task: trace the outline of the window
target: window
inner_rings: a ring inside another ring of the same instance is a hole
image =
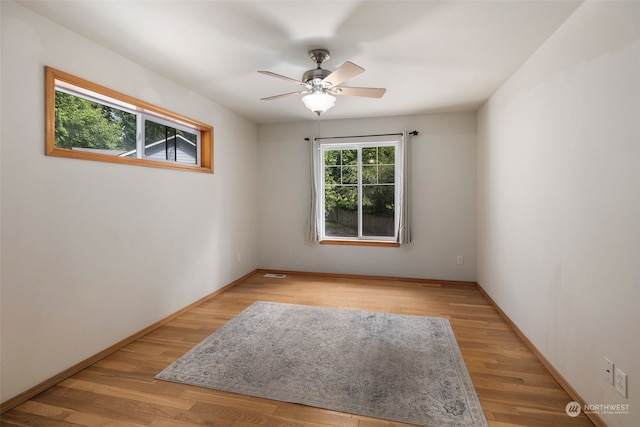
[[[396,194],[395,187],[395,145],[370,145],[362,144],[345,146],[329,145],[322,146],[322,156],[324,160],[324,179],[323,183],[324,193],[323,202],[324,210],[323,238],[327,239],[336,238],[351,238],[377,240],[396,240],[395,229]]]
[[[213,173],[213,127],[198,122],[51,68],[46,67],[46,155],[75,158],[167,168],[172,168]]]
[[[318,240],[322,243],[331,243],[370,244],[379,243],[394,244],[399,241],[398,235],[401,216],[402,181],[403,151],[402,137],[387,137],[375,140],[352,138],[347,142],[337,142],[338,138],[328,138],[328,141],[316,141],[317,156],[315,169],[316,195],[315,219],[317,223]]]

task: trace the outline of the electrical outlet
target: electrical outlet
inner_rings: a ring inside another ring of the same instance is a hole
[[[612,385],[614,385],[614,364],[606,357],[604,357],[603,370],[604,377],[607,382]]]
[[[238,253],[236,256],[236,262],[239,263],[241,262],[241,255]]]
[[[618,392],[623,396],[626,398],[627,396],[627,375],[622,371],[618,368],[616,367],[614,373],[615,371],[615,387]]]
[[[464,257],[462,255],[458,255],[460,256],[457,256],[457,258],[456,262],[458,265],[462,265],[464,262]]]

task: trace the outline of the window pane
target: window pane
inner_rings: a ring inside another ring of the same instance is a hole
[[[368,164],[370,165],[377,164],[377,148],[373,147],[375,148],[363,148],[362,151],[362,159],[363,165],[367,165]]]
[[[391,146],[378,147],[378,164],[384,164],[391,165],[395,164],[395,147]]]
[[[136,115],[80,97],[56,90],[55,95],[55,147],[118,156],[128,156],[135,157],[136,149]]]
[[[357,165],[357,150],[353,149],[354,150],[342,150],[342,164],[345,165]]]
[[[341,168],[338,166],[333,166],[331,167],[326,167],[325,170],[325,184],[328,185],[340,184],[341,182]]]
[[[358,178],[358,171],[357,166],[343,166],[342,169],[342,183],[345,184],[357,184]]]
[[[341,150],[326,150],[324,153],[324,164],[327,166],[341,165]]]
[[[378,179],[377,175],[378,171],[378,167],[375,165],[363,165],[362,170],[362,184],[378,184]]]
[[[356,186],[325,186],[325,226],[324,235],[331,237],[358,237],[358,221],[357,196],[358,192]]]
[[[395,234],[394,228],[395,200],[395,185],[367,185],[363,186],[362,205],[363,212],[362,215],[362,228],[363,236],[378,236],[393,237]]]
[[[391,165],[382,165],[378,167],[378,183],[383,184],[391,184],[395,182],[395,166]]]
[[[191,133],[158,123],[149,120],[145,120],[145,133],[144,150],[145,158],[155,160],[166,160],[180,163],[193,164],[197,164],[197,136]]]

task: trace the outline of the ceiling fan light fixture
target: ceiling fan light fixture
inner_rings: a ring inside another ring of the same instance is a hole
[[[314,112],[318,115],[326,111],[335,105],[335,97],[326,93],[320,92],[314,92],[303,97],[302,100],[306,107],[310,110]]]

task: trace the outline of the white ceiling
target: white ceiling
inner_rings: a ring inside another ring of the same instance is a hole
[[[299,90],[293,83],[260,74],[256,70],[267,70],[297,79],[307,70],[316,67],[306,53],[313,48],[328,48],[332,57],[322,67],[331,71],[348,60],[365,68],[366,72],[346,82],[347,86],[386,87],[387,91],[383,98],[338,97],[335,107],[322,115],[327,119],[414,114],[434,112],[475,110],[563,23],[582,1],[520,0],[423,1],[317,0],[264,1],[174,0],[157,1],[73,0],[43,1],[21,0],[20,4],[186,87],[258,123],[280,122],[315,119],[315,115],[304,107],[299,95],[262,102],[259,98]]]

